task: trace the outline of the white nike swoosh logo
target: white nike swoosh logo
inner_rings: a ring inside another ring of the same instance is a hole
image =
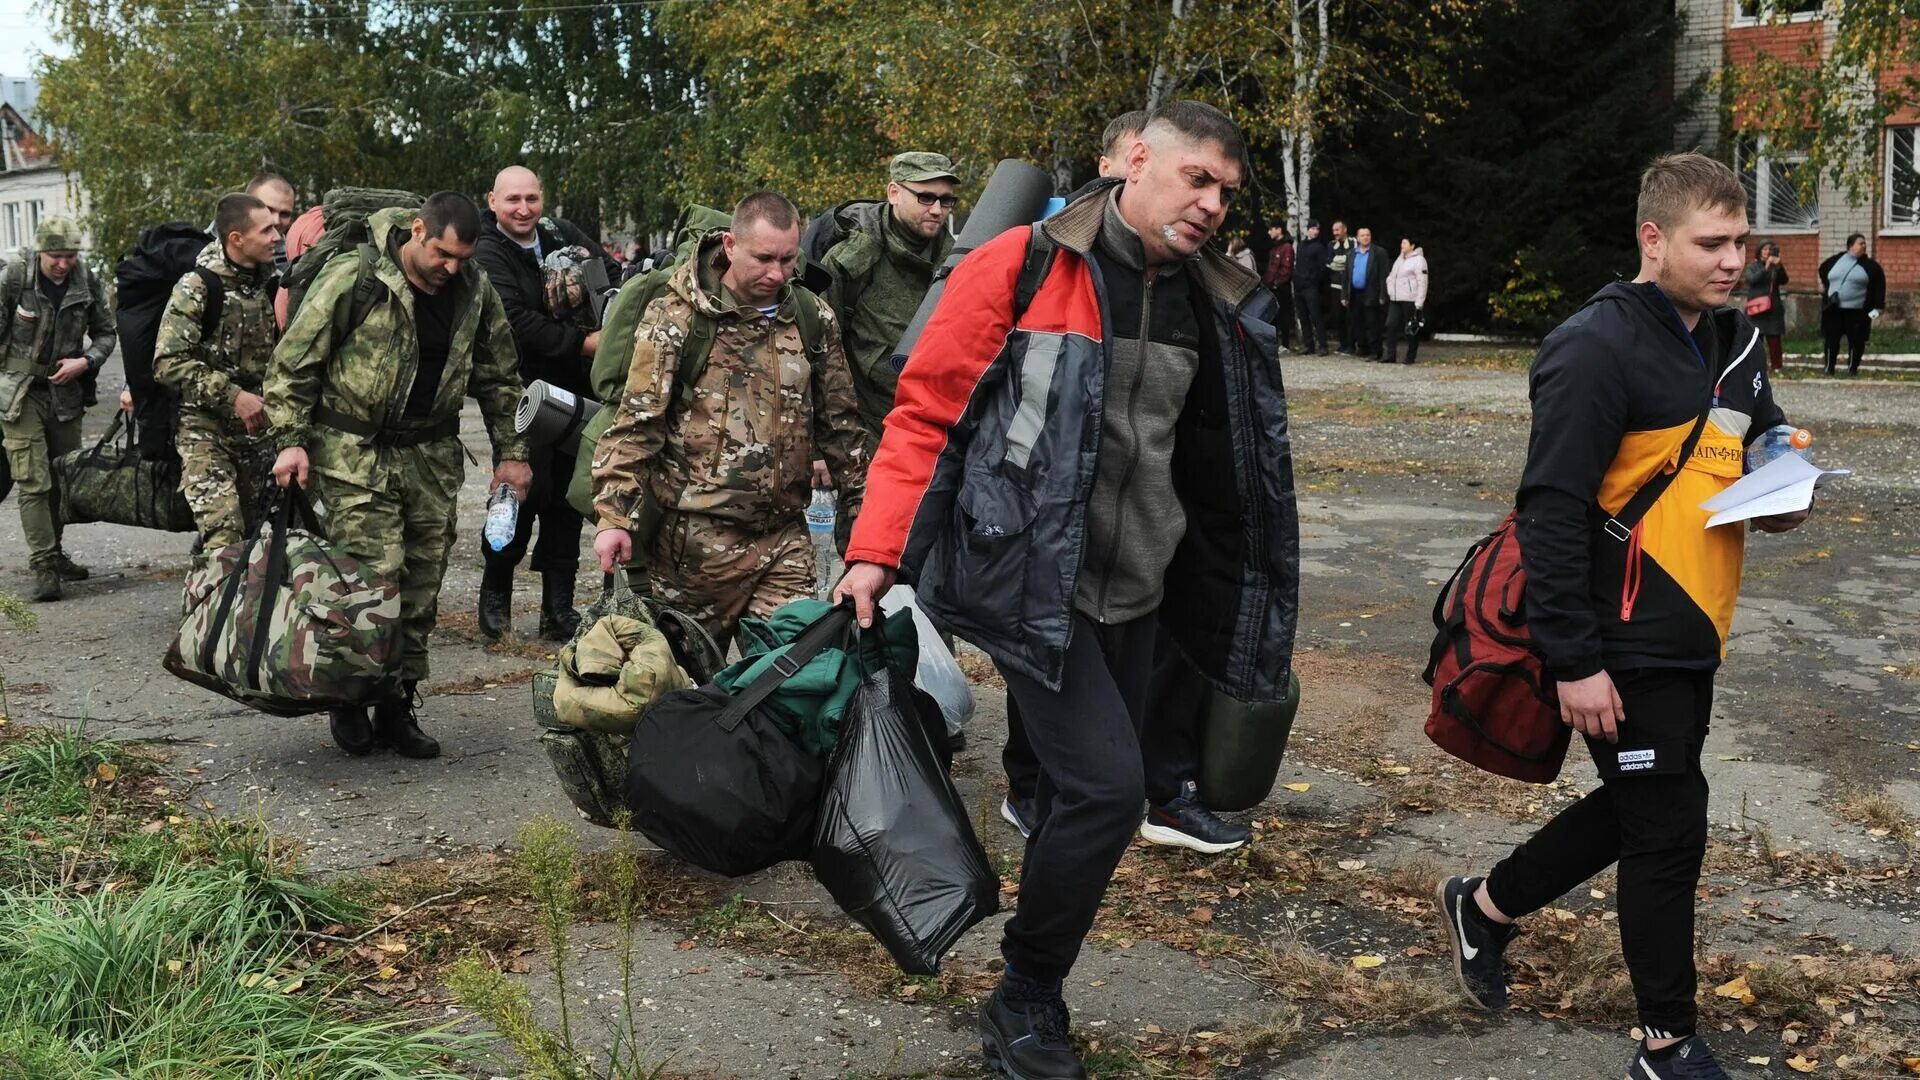
[[[1460,901],[1456,900],[1455,905],[1456,924],[1459,931],[1459,941],[1461,954],[1464,960],[1473,960],[1478,954],[1479,950],[1468,943],[1464,928],[1463,915]]]

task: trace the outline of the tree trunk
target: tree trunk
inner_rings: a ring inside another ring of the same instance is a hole
[[[1181,23],[1190,11],[1189,0],[1172,0],[1168,29],[1162,47],[1156,51],[1155,65],[1150,77],[1148,95],[1145,105],[1146,110],[1151,113],[1165,103],[1181,82],[1173,69],[1181,61],[1184,51],[1181,34]],[[1173,50],[1171,63],[1166,51],[1169,47]]]
[[[1317,133],[1321,90],[1329,56],[1329,0],[1290,0],[1289,46],[1293,59],[1293,82],[1281,136],[1283,177],[1286,187],[1287,220],[1294,236],[1304,238],[1305,226],[1311,212],[1312,169],[1317,155]],[[1314,22],[1303,23],[1303,14],[1311,10]]]

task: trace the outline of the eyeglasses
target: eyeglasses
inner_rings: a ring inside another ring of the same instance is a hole
[[[958,197],[952,194],[937,194],[933,192],[917,190],[902,184],[902,188],[914,196],[923,207],[930,207],[938,203],[942,208],[951,209],[957,205]]]

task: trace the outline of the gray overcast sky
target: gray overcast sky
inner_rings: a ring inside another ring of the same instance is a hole
[[[0,75],[29,75],[37,54],[52,50],[51,30],[52,20],[43,5],[32,0],[0,0]]]

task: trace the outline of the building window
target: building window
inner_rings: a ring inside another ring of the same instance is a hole
[[[31,200],[26,204],[27,210],[27,220],[26,227],[29,234],[37,232],[40,223],[44,215],[45,209],[44,200]]]
[[[1920,127],[1908,126],[1888,129],[1888,174],[1886,187],[1888,194],[1887,227],[1892,228],[1920,229],[1920,154],[1916,153],[1920,139]]]
[[[1766,137],[1737,139],[1735,147],[1735,167],[1745,187],[1754,228],[1771,231],[1817,231],[1820,222],[1818,198],[1813,188],[1818,178],[1809,170],[1804,155],[1787,154],[1776,156],[1768,154]],[[1803,180],[1808,190],[1801,189]]]
[[[27,241],[22,234],[21,208],[19,202],[9,202],[4,205],[4,213],[6,244],[7,248],[17,248],[23,246]]]
[[[1784,15],[1790,22],[1803,22],[1821,18],[1825,0],[1738,0],[1735,25],[1757,25],[1765,18],[1776,18]]]

